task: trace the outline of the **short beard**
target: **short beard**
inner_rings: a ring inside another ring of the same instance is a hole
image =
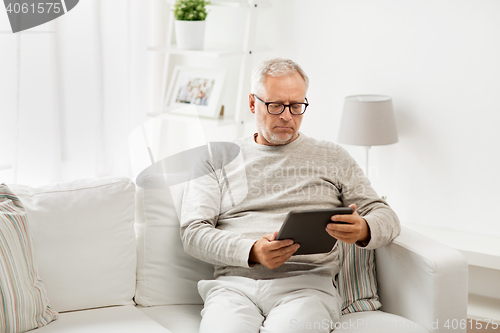
[[[256,126],[259,134],[261,134],[264,138],[268,142],[273,145],[283,145],[288,143],[293,140],[294,136],[295,138],[296,133],[287,134],[285,138],[282,138],[281,135],[285,135],[286,134],[282,134],[274,133],[268,130],[265,125],[262,119],[259,119],[257,116],[256,122]]]

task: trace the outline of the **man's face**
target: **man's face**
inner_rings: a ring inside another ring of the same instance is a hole
[[[256,125],[258,130],[257,143],[267,145],[282,145],[291,142],[297,138],[303,115],[292,115],[288,107],[279,115],[275,115],[269,114],[265,104],[259,101],[251,94],[249,96],[249,104],[251,112],[255,114]],[[274,102],[286,104],[301,103],[305,102],[306,87],[305,82],[298,72],[276,77],[270,76],[266,76],[264,83],[265,90],[262,96],[257,96],[266,102]]]

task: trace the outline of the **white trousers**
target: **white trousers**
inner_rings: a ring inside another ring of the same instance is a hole
[[[330,277],[310,275],[268,280],[257,280],[241,277],[220,277],[215,280],[201,280],[198,284],[198,290],[205,303],[199,333],[259,333],[312,332],[331,332],[335,324],[340,319],[341,299]]]

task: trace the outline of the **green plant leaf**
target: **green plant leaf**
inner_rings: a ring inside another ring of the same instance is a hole
[[[180,20],[194,21],[205,20],[207,16],[207,11],[206,6],[210,4],[210,1],[200,0],[177,0],[174,6],[173,10],[175,19]]]

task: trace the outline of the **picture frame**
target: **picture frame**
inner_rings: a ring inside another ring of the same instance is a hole
[[[168,112],[211,118],[218,118],[222,113],[222,99],[225,83],[226,71],[222,69],[217,69],[195,68],[184,66],[176,65],[169,83],[165,103],[165,110]],[[196,106],[192,107],[186,108],[186,106]]]

